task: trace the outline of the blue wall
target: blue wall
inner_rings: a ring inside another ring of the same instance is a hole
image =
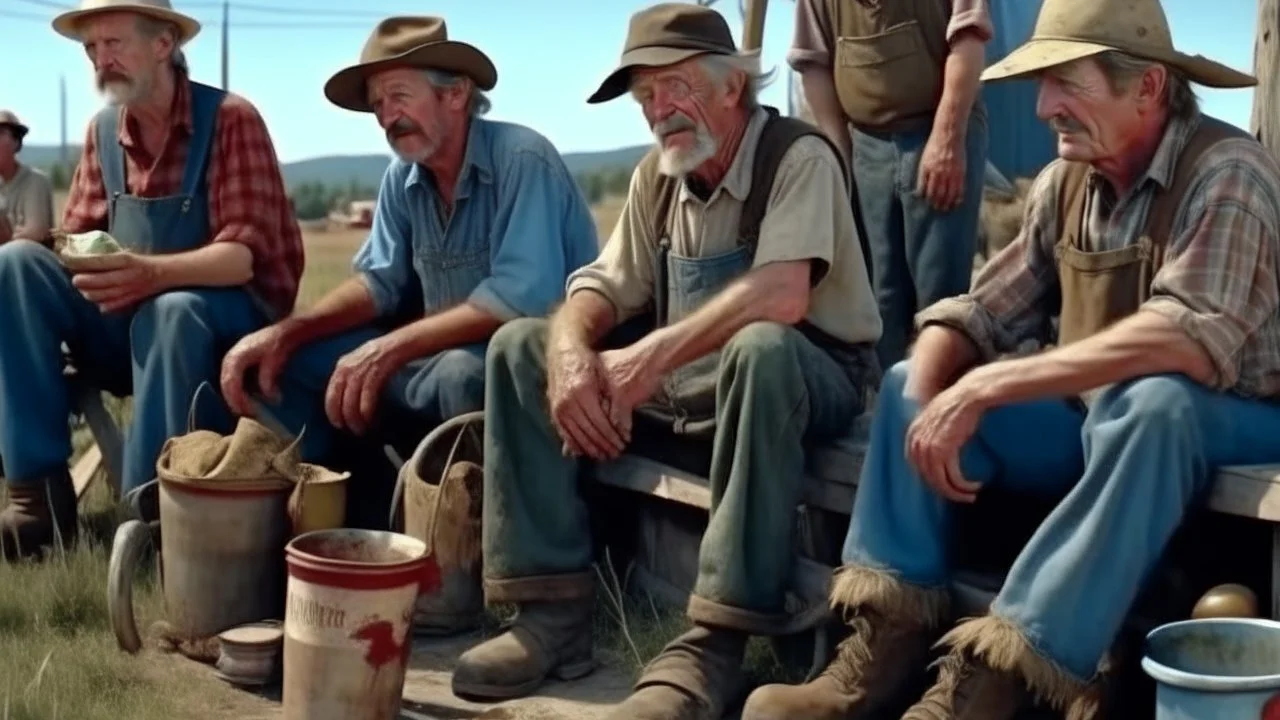
[[[1056,139],[1045,123],[1036,118],[1035,110],[1037,90],[1034,81],[1002,81],[984,86],[982,93],[988,112],[990,145],[989,160],[1008,179],[1033,176],[1056,156]],[[987,45],[987,64],[995,63],[1031,36],[1041,0],[989,0],[996,37]]]

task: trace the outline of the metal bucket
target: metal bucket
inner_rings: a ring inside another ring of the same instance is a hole
[[[341,529],[312,532],[293,539],[286,547],[288,574],[284,648],[283,717],[287,720],[393,720],[399,716],[404,679],[412,644],[410,628],[417,595],[439,584],[439,570],[423,542],[403,534],[369,530]]]
[[[1156,720],[1280,720],[1280,623],[1270,620],[1247,618],[1213,618],[1175,622],[1158,627],[1148,635],[1146,653],[1142,661],[1143,670],[1156,681]]]

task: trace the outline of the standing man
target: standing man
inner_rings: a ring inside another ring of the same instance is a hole
[[[805,97],[818,124],[851,162],[871,255],[869,259],[884,330],[877,350],[884,369],[903,359],[912,340],[912,319],[918,310],[968,289],[972,272],[988,145],[985,109],[979,97],[979,76],[984,65],[984,44],[993,35],[986,0],[797,0],[794,43],[787,59],[802,76]]]
[[[24,239],[45,243],[53,224],[53,204],[52,189],[49,179],[42,173],[18,162],[16,155],[22,151],[24,139],[29,130],[12,111],[0,110],[0,244],[15,239]]]
[[[273,400],[269,410],[295,433],[306,425],[304,454],[316,457],[327,444],[329,426],[361,436],[397,426],[384,411],[403,416],[416,440],[450,417],[484,407],[484,357],[490,335],[508,320],[546,315],[563,296],[566,277],[598,254],[597,232],[591,211],[557,150],[545,137],[524,126],[484,119],[498,74],[488,56],[467,43],[449,39],[445,21],[437,17],[392,17],[378,24],[366,43],[359,63],[334,74],[324,89],[329,100],[341,108],[373,114],[396,155],[383,176],[370,235],[353,260],[356,274],[309,308],[246,338],[225,358],[221,388],[234,410],[251,413],[245,374],[254,369],[254,387]],[[385,522],[392,485],[375,489],[370,482],[357,500]]]
[[[304,261],[300,233],[289,207],[274,149],[263,120],[249,101],[190,80],[181,47],[200,31],[196,20],[172,10],[167,0],[86,0],[85,7],[57,16],[54,30],[82,44],[110,105],[91,121],[69,194],[62,227],[67,233],[108,230],[126,250],[104,258],[94,272],[69,273],[52,250],[27,240],[0,245],[0,326],[7,340],[0,344],[0,447],[8,472],[10,504],[0,515],[4,550],[26,553],[52,540],[55,523],[66,541],[76,534],[75,499],[68,472],[70,398],[62,374],[62,343],[69,345],[78,369],[117,394],[133,392],[134,408],[125,450],[123,488],[127,493],[152,478],[158,453],[167,438],[185,432],[193,394],[203,381],[216,381],[221,354],[238,339],[292,310]]]

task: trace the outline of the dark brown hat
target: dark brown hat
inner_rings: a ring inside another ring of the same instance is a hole
[[[587,101],[592,104],[601,103],[617,98],[629,90],[631,70],[638,67],[660,67],[672,65],[702,54],[735,55],[737,48],[728,24],[718,12],[707,7],[685,3],[662,3],[638,12],[632,16],[619,66],[603,81],[599,88]]]
[[[366,83],[371,74],[394,67],[416,67],[457,73],[470,78],[480,90],[492,90],[497,81],[497,72],[491,60],[480,50],[469,44],[449,39],[445,19],[428,16],[398,16],[386,19],[378,24],[365,44],[358,63],[339,71],[326,83],[324,91],[329,100],[340,107],[361,112],[373,112],[367,100]]]
[[[12,129],[15,139],[21,142],[28,132],[29,128],[21,122],[15,114],[8,110],[0,110],[0,127],[7,127]]]

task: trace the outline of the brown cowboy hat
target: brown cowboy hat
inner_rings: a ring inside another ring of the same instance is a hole
[[[90,16],[111,12],[130,12],[173,23],[178,27],[180,35],[178,42],[179,47],[199,34],[201,26],[198,21],[173,9],[169,0],[82,0],[78,8],[61,14],[55,17],[52,24],[55,31],[67,38],[78,41],[82,40],[81,23]]]
[[[1237,88],[1257,85],[1254,77],[1198,55],[1188,55],[1175,50],[1166,16],[1158,0],[1044,0],[1031,38],[1004,58],[986,69],[981,76],[983,81],[1014,79],[1029,76],[1050,67],[1113,50],[1165,64],[1182,72],[1193,82],[1215,88]]]
[[[4,110],[0,109],[0,127],[9,127],[13,132],[16,140],[21,142],[28,133],[30,129],[20,121],[16,114],[8,110]]]
[[[619,66],[609,74],[587,102],[592,104],[601,103],[617,98],[628,91],[631,71],[638,67],[661,67],[675,64],[695,56],[707,54],[736,55],[737,48],[727,22],[719,13],[707,7],[684,3],[663,3],[645,9],[632,16]]]
[[[497,81],[497,71],[488,56],[470,44],[449,40],[445,20],[439,17],[423,16],[397,16],[380,21],[365,44],[358,63],[337,72],[325,85],[324,92],[329,100],[340,107],[359,112],[372,112],[367,97],[366,83],[369,76],[377,72],[395,67],[413,67],[458,73],[471,78],[478,88],[485,91],[493,89]]]

